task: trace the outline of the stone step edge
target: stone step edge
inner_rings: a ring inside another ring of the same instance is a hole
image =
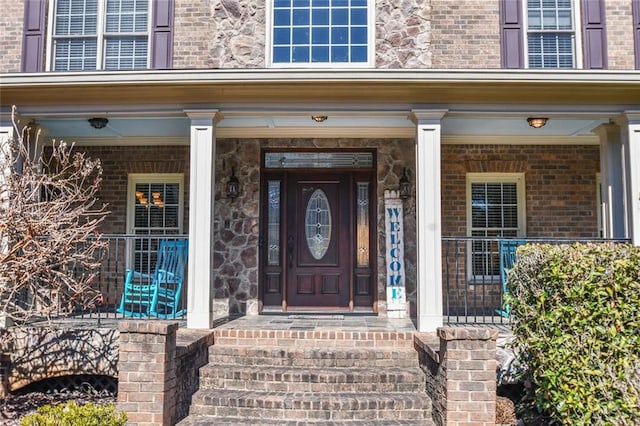
[[[419,367],[378,367],[374,368],[362,366],[357,367],[310,368],[306,366],[283,366],[261,365],[215,364],[210,363],[200,368],[200,377],[236,380],[251,380],[287,382],[296,383],[300,382],[311,383],[327,383],[331,384],[346,383],[350,384],[361,383],[415,383],[411,381],[401,380],[371,380],[377,377],[399,377],[413,379],[421,383],[426,380],[424,373]],[[245,376],[256,376],[256,378],[235,377],[236,375]],[[322,380],[327,378],[336,380]]]

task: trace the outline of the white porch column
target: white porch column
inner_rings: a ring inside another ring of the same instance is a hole
[[[211,329],[213,319],[212,304],[212,294],[213,236],[215,180],[215,117],[218,110],[195,111],[184,111],[191,120],[190,141],[190,182],[189,205],[189,238],[187,328],[196,329]]]
[[[5,208],[8,204],[10,199],[10,195],[6,189],[5,184],[11,172],[11,165],[8,161],[9,151],[9,146],[8,141],[14,137],[14,127],[8,123],[4,123],[4,120],[0,122],[0,202]],[[8,250],[8,236],[0,231],[0,259]],[[8,327],[13,324],[7,316],[5,311],[0,311],[0,329]],[[6,284],[0,276],[0,287]]]
[[[599,137],[600,143],[601,194],[603,207],[602,216],[604,238],[625,238],[627,234],[626,229],[625,195],[624,180],[623,150],[620,129],[617,124],[602,124],[593,130]]]
[[[446,110],[412,110],[412,116],[417,127],[416,142],[416,198],[417,252],[417,327],[420,332],[434,331],[443,324],[442,270],[441,229],[441,119],[446,114]]]
[[[627,183],[626,192],[628,223],[628,236],[631,240],[633,245],[640,246],[640,111],[635,111],[625,113],[628,122],[625,131],[623,131],[623,140],[625,159],[625,178]]]

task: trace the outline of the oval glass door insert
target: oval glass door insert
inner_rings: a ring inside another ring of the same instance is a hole
[[[311,196],[307,206],[305,220],[305,231],[307,243],[310,252],[314,259],[319,260],[325,256],[330,244],[332,223],[331,222],[331,214],[329,201],[325,193],[321,189],[317,189]]]

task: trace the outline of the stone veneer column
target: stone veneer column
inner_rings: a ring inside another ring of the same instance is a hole
[[[640,111],[626,112],[627,127],[623,134],[623,145],[625,149],[625,179],[627,183],[626,194],[628,222],[628,236],[631,240],[633,245],[640,246]]]
[[[434,331],[443,324],[441,226],[441,119],[446,114],[446,110],[412,110],[412,117],[417,127],[416,144],[416,197],[417,257],[416,261],[417,275],[417,315],[418,331]]]
[[[620,126],[613,124],[602,124],[592,131],[597,134],[600,140],[600,161],[601,183],[601,196],[603,207],[601,214],[603,225],[604,238],[625,238],[626,234],[626,217],[624,198],[624,182],[623,169],[622,146]]]
[[[215,134],[215,117],[218,111],[214,110],[198,111],[191,110],[185,112],[191,120],[190,145],[190,183],[189,206],[189,235],[187,328],[206,329],[211,328],[213,317],[212,307],[213,259],[215,172],[216,139]]]
[[[175,424],[176,379],[175,374],[176,350],[176,332],[178,328],[178,323],[163,321],[136,320],[119,322],[120,341],[119,346],[118,375],[118,409],[127,412],[129,425],[148,426],[170,426]]]

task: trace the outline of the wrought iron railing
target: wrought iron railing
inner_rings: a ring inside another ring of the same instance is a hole
[[[100,238],[107,243],[103,250],[96,255],[100,260],[100,265],[97,271],[97,277],[92,287],[99,292],[99,302],[88,308],[73,313],[72,317],[76,319],[95,319],[99,321],[103,319],[118,319],[125,318],[129,316],[118,311],[124,290],[124,286],[127,270],[131,269],[144,274],[154,274],[158,249],[161,240],[165,239],[176,240],[186,240],[188,236],[178,235],[118,235],[108,234]],[[181,310],[186,308],[187,277],[188,271],[186,271],[179,302]],[[145,315],[145,312],[141,311],[141,318],[158,319],[152,315]],[[184,318],[186,314],[181,314],[177,319]]]
[[[443,311],[445,324],[474,324],[509,325],[510,318],[505,313],[503,284],[500,272],[500,262],[499,247],[501,243],[510,242],[514,244],[535,243],[558,244],[570,244],[576,242],[594,243],[615,242],[629,242],[627,240],[588,239],[582,238],[496,238],[474,237],[442,237],[443,296]]]

